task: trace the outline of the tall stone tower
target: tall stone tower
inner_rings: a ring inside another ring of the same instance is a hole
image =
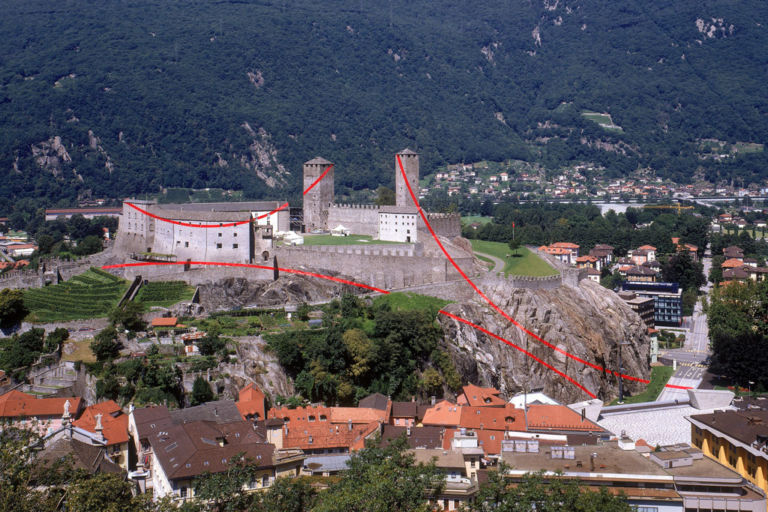
[[[329,204],[334,200],[334,172],[332,167],[323,179],[318,182],[308,193],[303,196],[303,218],[306,233],[317,229],[326,230],[330,229],[328,225]],[[303,164],[303,190],[305,190],[315,182],[332,163],[321,157],[317,157]]]
[[[400,158],[405,174],[414,194],[418,199],[419,193],[419,155],[415,152],[406,148],[397,154]],[[395,170],[396,178],[395,182],[396,188],[395,192],[396,196],[396,206],[416,206],[410,194],[396,157],[395,162]]]

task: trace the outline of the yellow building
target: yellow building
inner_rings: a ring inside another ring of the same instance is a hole
[[[707,456],[734,470],[747,480],[768,494],[768,410],[749,411],[719,411],[711,414],[695,415],[688,418],[692,425],[691,439],[693,445],[699,448]]]

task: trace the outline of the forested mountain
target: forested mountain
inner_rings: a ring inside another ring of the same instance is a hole
[[[698,168],[711,180],[735,177],[750,181],[768,176],[765,151],[721,160],[700,158],[702,140],[768,143],[768,6],[764,0],[624,0],[488,0],[480,2],[409,0],[231,0],[88,0],[3,0],[0,11],[0,214],[25,205],[72,204],[79,196],[120,197],[174,187],[243,189],[245,197],[299,196],[301,162],[319,154],[337,163],[337,183],[355,189],[392,183],[394,152],[408,145],[422,154],[425,172],[447,162],[513,158],[539,161],[551,168],[581,160],[605,165],[609,176],[620,176],[642,166],[679,181],[690,180]],[[584,111],[606,112],[620,129],[604,127],[581,115]]]

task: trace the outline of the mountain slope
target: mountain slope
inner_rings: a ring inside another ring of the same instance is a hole
[[[10,211],[13,198],[33,198],[37,203],[70,202],[79,195],[118,197],[172,186],[241,188],[247,197],[298,195],[300,163],[318,153],[338,163],[336,177],[342,186],[364,188],[392,182],[392,152],[409,145],[424,154],[425,172],[441,163],[513,157],[541,161],[551,167],[582,159],[604,164],[611,175],[621,175],[643,165],[683,182],[699,167],[711,178],[739,176],[751,181],[767,174],[763,153],[717,162],[697,158],[701,138],[764,143],[768,137],[768,54],[768,8],[761,0],[661,1],[556,0],[465,2],[312,0],[239,1],[69,1],[58,5],[40,0],[6,0],[0,10],[0,169],[7,176],[0,185],[0,211]],[[623,131],[606,129],[580,115],[585,111],[606,112]]]

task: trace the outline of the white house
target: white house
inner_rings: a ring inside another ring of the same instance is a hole
[[[379,240],[413,243],[417,241],[417,232],[418,212],[417,208],[410,206],[382,206],[379,211]]]

